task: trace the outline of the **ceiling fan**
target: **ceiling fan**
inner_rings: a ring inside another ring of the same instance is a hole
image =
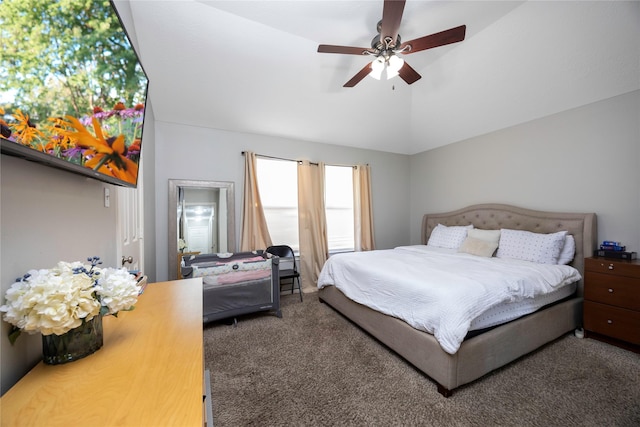
[[[464,25],[402,43],[398,32],[406,0],[384,0],[382,20],[378,22],[377,27],[378,35],[374,37],[371,43],[371,48],[366,48],[320,44],[317,51],[321,53],[330,53],[374,56],[373,60],[369,63],[344,85],[344,87],[353,87],[368,75],[379,80],[386,67],[388,79],[398,75],[408,84],[412,84],[422,77],[397,54],[406,55],[433,48],[462,41],[465,37],[466,26]]]

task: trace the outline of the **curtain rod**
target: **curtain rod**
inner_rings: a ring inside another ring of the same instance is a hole
[[[302,160],[298,160],[279,157],[266,155],[258,154],[256,152],[256,156],[259,157],[267,158],[271,159],[287,161],[292,161],[300,163],[302,162]],[[351,167],[355,168],[356,166],[357,165],[352,165],[332,164],[328,164],[331,166],[338,166]],[[317,167],[318,163],[316,162],[310,162],[311,165],[316,165]],[[245,155],[246,153],[245,151],[241,151],[241,155]]]
[[[301,160],[297,160],[279,157],[272,156],[259,154],[256,153],[256,156],[259,157],[267,158],[271,159],[287,161],[292,161],[300,163],[302,162]],[[244,150],[240,153],[243,155],[247,154],[246,153]],[[318,165],[318,163],[314,163],[310,162],[310,164],[314,165]]]

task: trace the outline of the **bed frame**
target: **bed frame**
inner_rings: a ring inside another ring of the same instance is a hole
[[[582,326],[583,283],[581,279],[573,297],[465,340],[455,354],[446,353],[432,335],[413,328],[403,321],[376,311],[350,300],[333,285],[319,290],[319,298],[379,340],[435,381],[439,392],[446,397],[450,396],[454,389],[471,382],[504,365],[577,328]],[[549,233],[566,230],[575,237],[576,253],[572,264],[584,277],[584,257],[591,256],[596,246],[597,234],[596,215],[592,213],[562,213],[538,211],[500,204],[481,204],[446,213],[424,215],[421,240],[425,245],[432,230],[438,223],[449,226],[473,224],[475,228],[490,229],[510,228],[542,233]]]

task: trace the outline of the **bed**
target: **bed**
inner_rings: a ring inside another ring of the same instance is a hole
[[[417,329],[398,317],[380,312],[349,298],[339,289],[338,282],[334,286],[327,282],[328,261],[323,268],[318,283],[320,301],[329,305],[401,356],[436,382],[438,391],[446,397],[450,397],[454,389],[471,382],[558,338],[582,326],[582,313],[584,257],[592,254],[596,244],[596,215],[592,213],[564,213],[539,211],[501,204],[480,204],[445,213],[424,215],[422,224],[421,243],[426,246],[434,229],[468,227],[484,230],[518,230],[513,232],[527,231],[541,235],[554,235],[564,231],[575,241],[575,252],[568,264],[580,273],[569,294],[528,314],[495,326],[480,329],[465,336],[454,352],[450,346],[447,352],[433,334]],[[396,266],[395,273],[400,284],[403,269]]]

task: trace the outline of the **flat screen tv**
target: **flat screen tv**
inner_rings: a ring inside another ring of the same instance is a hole
[[[2,0],[0,10],[0,138],[2,153],[34,161],[120,186],[136,187],[141,156],[143,129],[148,80],[113,2],[109,0],[90,1],[82,0],[49,1],[35,0]]]

